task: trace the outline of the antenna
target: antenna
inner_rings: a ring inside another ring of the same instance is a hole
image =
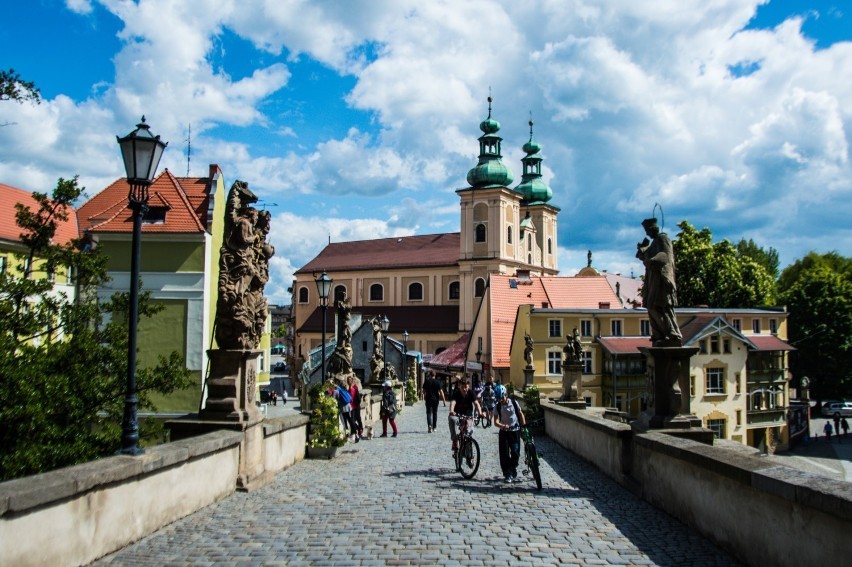
[[[187,142],[186,150],[187,162],[186,177],[190,176],[191,147],[191,123],[189,123],[188,128],[188,135],[185,141]]]

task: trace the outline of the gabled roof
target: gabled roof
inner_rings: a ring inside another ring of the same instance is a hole
[[[458,264],[460,253],[460,232],[439,234],[401,237],[334,243],[328,244],[317,256],[296,272],[296,274],[315,273],[323,271],[343,271],[432,266],[453,266]]]
[[[708,334],[720,332],[734,337],[744,342],[749,346],[752,346],[746,337],[722,317],[718,316],[695,316],[682,325],[680,327],[684,346],[692,345]]]
[[[754,346],[754,350],[763,351],[789,351],[796,350],[796,348],[774,335],[747,335],[746,337]]]
[[[613,307],[620,307],[620,302],[604,277],[557,277],[553,276],[521,278],[499,275],[490,275],[489,290],[491,313],[492,351],[492,365],[496,367],[506,367],[510,365],[510,353],[518,307],[527,304],[539,307],[559,309],[600,309],[603,303]]]
[[[205,231],[209,185],[207,178],[177,178],[166,168],[152,183],[149,190],[149,206],[166,208],[165,222],[156,224],[143,223],[142,229],[144,233],[200,233]],[[117,180],[93,197],[78,209],[79,227],[81,232],[89,231],[104,233],[132,233],[132,214],[128,206],[128,195],[129,187],[126,178]]]
[[[15,242],[20,242],[21,230],[16,221],[16,204],[20,203],[29,207],[34,212],[38,210],[39,204],[32,198],[32,192],[0,183],[0,239]],[[73,207],[68,206],[68,220],[57,224],[57,228],[53,240],[54,244],[64,245],[69,243],[78,236],[77,219]]]
[[[467,332],[446,349],[433,357],[427,364],[430,368],[450,370],[463,371],[465,367],[466,355],[470,339],[471,333]]]

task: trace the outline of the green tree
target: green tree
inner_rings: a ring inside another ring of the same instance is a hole
[[[835,252],[822,255],[812,252],[785,269],[781,274],[779,287],[780,297],[789,310],[789,340],[798,348],[791,357],[791,369],[796,377],[808,376],[811,380],[811,397],[817,399],[852,397],[852,259],[841,256]]]
[[[5,100],[11,100],[23,103],[28,101],[38,104],[41,102],[40,91],[33,82],[23,81],[13,68],[8,70],[0,70],[0,101]]]
[[[33,195],[39,206],[35,212],[23,204],[17,207],[17,222],[21,229],[21,241],[26,249],[20,270],[7,269],[0,276],[0,480],[28,475],[94,459],[111,454],[120,446],[121,426],[127,367],[127,294],[117,294],[107,303],[98,303],[94,289],[107,280],[106,258],[90,247],[81,246],[81,241],[61,245],[53,242],[58,224],[70,214],[70,205],[83,193],[75,178],[71,180],[60,179],[51,197],[37,193]],[[150,407],[148,394],[154,391],[170,393],[191,383],[181,356],[173,352],[168,358],[161,358],[157,367],[138,369],[137,382],[141,407]],[[58,292],[50,280],[36,274],[55,268],[68,269],[74,276],[76,292],[72,298]],[[150,317],[158,311],[144,295],[140,302],[140,316]],[[150,426],[142,423],[143,435]]]
[[[714,244],[712,232],[706,227],[699,231],[686,220],[676,225],[681,229],[673,243],[677,282],[678,305],[691,306],[705,305],[713,307],[742,308],[773,304],[775,300],[775,280],[764,263],[770,263],[772,248],[767,252],[755,246],[751,248],[746,244],[741,247],[747,249],[745,253],[725,239]]]

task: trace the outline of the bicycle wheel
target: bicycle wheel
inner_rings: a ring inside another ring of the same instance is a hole
[[[491,423],[491,416],[489,413],[485,413],[484,417],[482,417],[479,423],[480,426],[484,429],[490,427]]]
[[[531,471],[536,483],[537,490],[542,490],[542,482],[539,467],[539,463],[537,451],[534,443],[530,442],[525,445],[526,458],[529,468]]]
[[[463,443],[459,453],[458,465],[463,478],[468,479],[472,478],[477,472],[480,462],[480,451],[479,446],[476,440],[472,438],[467,438]]]

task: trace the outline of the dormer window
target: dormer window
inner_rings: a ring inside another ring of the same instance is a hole
[[[167,207],[149,206],[145,212],[142,219],[144,224],[164,224],[166,215]]]

